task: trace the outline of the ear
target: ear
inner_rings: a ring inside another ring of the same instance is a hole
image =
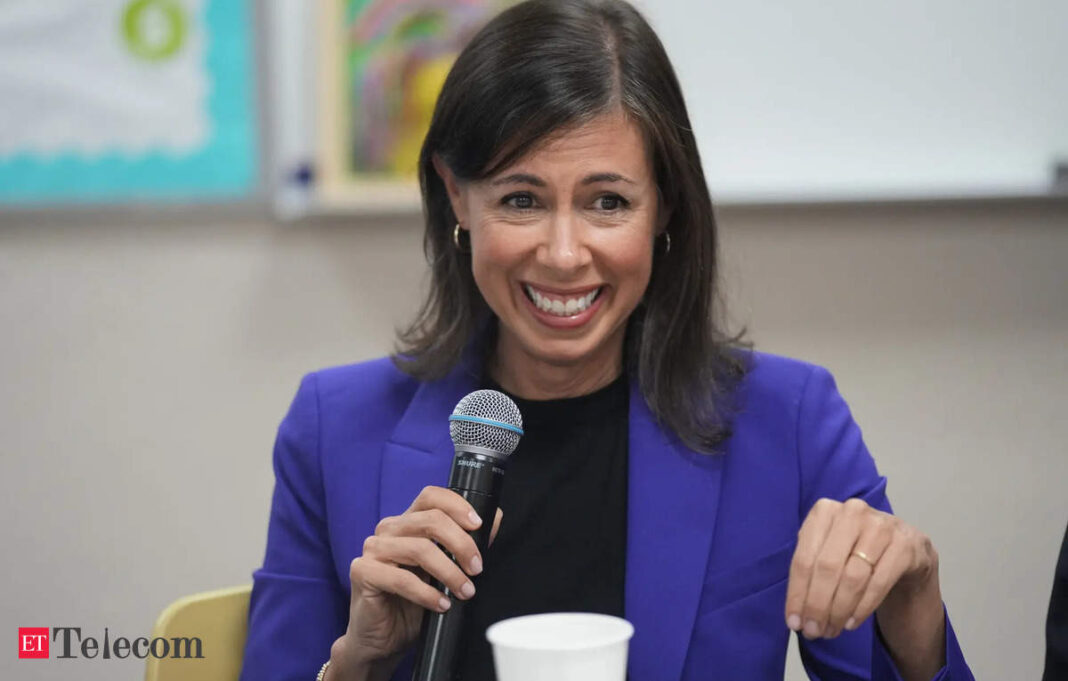
[[[657,222],[655,236],[660,236],[666,230],[672,215],[672,208],[664,201],[663,194],[657,186],[657,197],[658,201],[657,214]]]
[[[447,192],[453,212],[456,217],[458,222],[463,226],[467,224],[467,215],[460,184],[452,171],[436,152],[432,157],[432,162],[437,173],[442,180]]]
[[[672,211],[669,207],[665,206],[658,211],[657,227],[656,234],[658,236],[665,232],[670,221]]]

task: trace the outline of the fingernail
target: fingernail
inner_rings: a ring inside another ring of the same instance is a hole
[[[856,622],[854,618],[849,618],[845,624],[845,629],[850,631],[854,630],[856,626]]]
[[[821,634],[822,629],[818,623],[813,620],[809,620],[804,627],[804,634],[807,638],[812,639],[816,638]]]
[[[801,620],[800,616],[795,614],[791,614],[787,619],[787,625],[790,630],[797,631],[801,630]]]
[[[470,562],[470,574],[479,574],[483,569],[483,565],[481,560],[479,556],[474,556]]]
[[[461,588],[460,592],[463,597],[468,599],[472,597],[475,593],[475,589],[474,585],[470,582],[466,582]]]
[[[442,612],[447,611],[451,606],[451,602],[448,598],[442,597],[439,601],[439,610]]]
[[[479,515],[472,509],[469,513],[469,518],[471,522],[477,526],[481,525],[482,521]]]

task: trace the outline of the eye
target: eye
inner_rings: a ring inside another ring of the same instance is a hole
[[[505,196],[501,201],[502,205],[506,205],[519,210],[529,210],[535,207],[534,197],[530,194],[525,192],[518,192]]]
[[[599,210],[607,212],[612,212],[627,208],[630,204],[626,199],[616,194],[606,194],[596,198],[595,207]]]

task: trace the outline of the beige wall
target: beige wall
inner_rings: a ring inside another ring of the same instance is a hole
[[[82,626],[85,634],[144,635],[164,604],[184,593],[247,581],[261,558],[272,478],[269,454],[275,428],[304,371],[387,352],[393,325],[411,314],[423,275],[418,220],[327,220],[285,227],[247,210],[0,215],[0,564],[0,619],[9,635],[19,626]],[[735,319],[747,324],[758,348],[817,361],[833,369],[890,484],[897,512],[931,534],[942,556],[944,592],[972,667],[980,678],[1037,678],[1040,672],[1043,622],[1056,550],[1068,516],[1068,419],[1064,418],[1068,363],[1068,202],[920,204],[728,209],[722,213],[726,266]],[[18,662],[13,651],[0,656],[0,679],[137,679],[143,671],[137,661]]]

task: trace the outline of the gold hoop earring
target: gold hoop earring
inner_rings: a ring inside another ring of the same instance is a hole
[[[460,235],[461,225],[457,222],[454,229],[453,234],[453,239],[454,245],[457,251],[464,252],[460,244]]]

